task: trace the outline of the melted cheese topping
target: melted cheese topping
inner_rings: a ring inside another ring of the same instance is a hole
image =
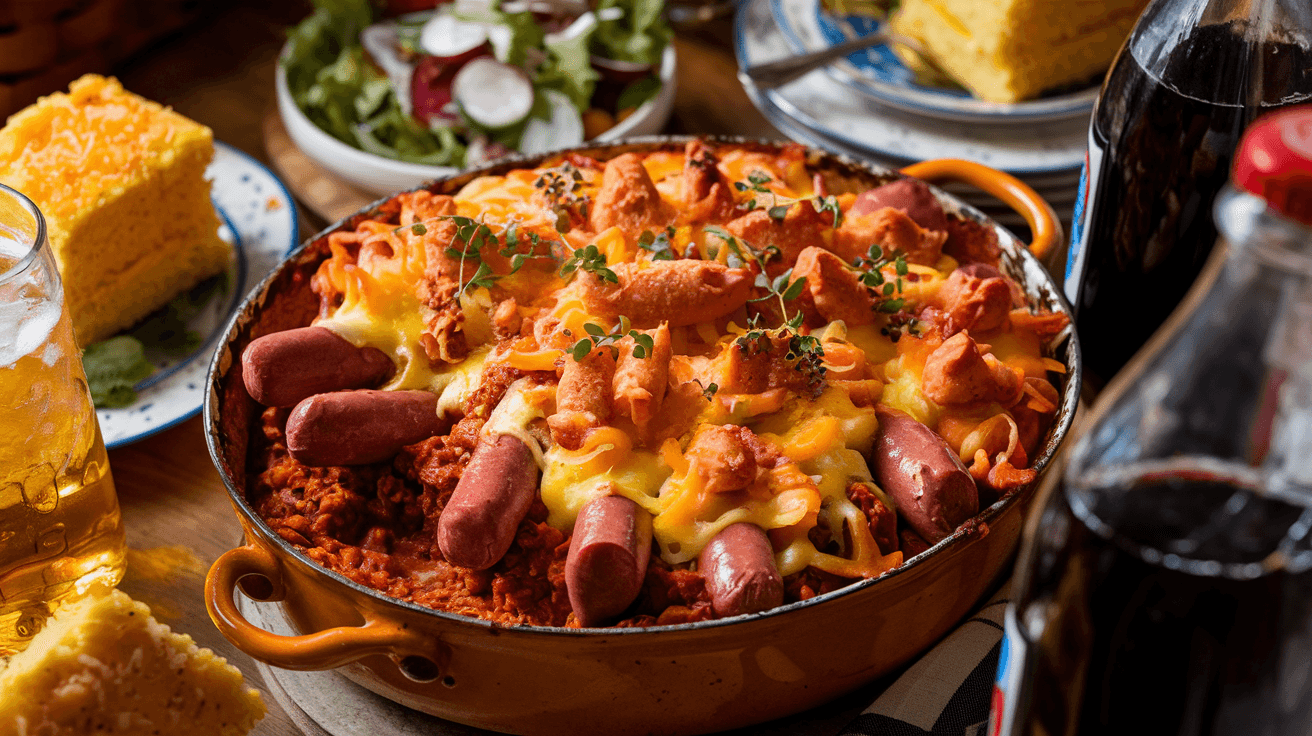
[[[849,328],[837,321],[811,332],[825,349],[824,364],[834,377],[814,399],[779,387],[751,394],[722,390],[707,399],[674,392],[680,384],[729,384],[737,340],[748,331],[726,317],[669,329],[672,352],[666,410],[678,428],[657,444],[642,446],[635,424],[622,415],[587,433],[577,451],[544,442],[543,421],[555,413],[555,385],[522,378],[511,385],[484,425],[483,436],[514,435],[529,447],[542,471],[540,492],[552,526],[569,532],[585,503],[608,494],[625,496],[653,515],[653,536],[665,562],[689,564],[719,531],[736,522],[750,522],[769,532],[781,574],[789,576],[811,566],[844,577],[873,577],[901,564],[901,553],[881,554],[864,513],[846,494],[857,483],[894,511],[894,501],[875,484],[866,461],[878,427],[873,401],[901,410],[931,427],[955,412],[926,398],[921,384],[925,360],[940,341],[907,336],[891,339],[879,323]],[[513,274],[497,274],[496,299],[488,288],[466,287],[460,298],[461,326],[471,353],[456,366],[431,365],[422,347],[428,312],[414,286],[425,274],[424,251],[403,227],[366,222],[356,234],[389,240],[396,254],[356,265],[340,242],[324,268],[343,294],[341,306],[319,323],[357,344],[380,348],[399,366],[387,389],[425,388],[439,393],[439,412],[459,413],[477,389],[485,366],[499,363],[526,371],[557,372],[590,323],[612,331],[615,320],[590,313],[583,278],[564,279],[553,269],[526,267]],[[512,226],[560,241],[556,254],[593,244],[609,265],[634,261],[651,267],[646,255],[617,227],[593,234],[578,230],[556,234],[558,213],[543,194],[550,177],[539,170],[473,179],[454,198],[459,214],[485,223],[499,239]],[[746,426],[784,458],[773,467],[760,469],[747,489],[717,493],[708,488],[708,470],[684,453],[703,424]],[[721,152],[718,169],[727,180],[741,183],[765,173],[732,192],[739,204],[762,195],[761,186],[782,198],[813,197],[815,183],[798,151],[773,154],[735,149]],[[995,357],[1031,376],[1044,377],[1050,369],[1032,332],[1007,332],[988,338]],[[685,160],[681,151],[648,154],[642,162],[662,198],[677,209],[683,205]],[[933,268],[909,263],[901,297],[913,304],[932,304],[957,262],[944,254]],[[674,253],[726,262],[731,250],[699,226],[682,225],[668,232]],[[998,409],[973,421],[981,428],[966,434],[963,450],[995,452],[1016,441],[1015,423],[997,420]],[[515,298],[517,317],[539,321],[495,350],[491,315],[502,299]],[[601,172],[590,170],[570,180],[573,194],[592,199],[601,181]],[[818,524],[842,547],[838,556],[819,551],[809,537]],[[832,244],[833,229],[819,232],[819,244]],[[856,198],[846,193],[837,199],[845,210]],[[890,265],[885,278],[898,280]]]
[[[589,434],[583,446],[575,452],[556,445],[545,452],[541,496],[549,511],[548,523],[560,529],[571,529],[578,514],[587,502],[606,495],[623,495],[655,515],[661,512],[662,504],[656,497],[672,471],[661,454],[634,448],[629,434],[612,427],[605,427]]]

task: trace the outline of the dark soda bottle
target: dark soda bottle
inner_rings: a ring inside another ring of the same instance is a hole
[[[997,735],[1129,734],[1303,736],[1312,731],[1312,105],[1263,116],[1247,131],[1235,159],[1233,183],[1216,198],[1215,221],[1220,237],[1197,282],[1164,326],[1101,394],[1062,470],[1050,473],[1028,524],[1006,619],[1005,663],[1000,670],[990,733]]]
[[[1243,130],[1260,114],[1312,99],[1312,3],[1308,0],[1156,0],[1146,9],[1111,67],[1094,111],[1067,261],[1065,292],[1075,311],[1088,385],[1098,391],[1146,341],[1179,302],[1200,271],[1217,236],[1211,217],[1215,197],[1227,180],[1233,153]]]

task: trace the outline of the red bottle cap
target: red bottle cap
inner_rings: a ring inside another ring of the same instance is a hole
[[[1261,117],[1250,126],[1245,133],[1236,156],[1233,177],[1236,186],[1265,199],[1271,208],[1287,217],[1312,227],[1312,105],[1303,105]]]

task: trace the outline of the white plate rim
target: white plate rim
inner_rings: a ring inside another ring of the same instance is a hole
[[[872,79],[848,59],[844,58],[825,68],[825,73],[839,83],[888,106],[910,114],[960,122],[979,122],[992,124],[1052,122],[1090,115],[1101,85],[1096,84],[1080,91],[1054,97],[1017,103],[999,103],[905,87]],[[791,17],[784,5],[788,0],[771,0],[771,12],[784,38],[797,54],[820,50],[806,41],[790,21]],[[809,20],[819,11],[819,0],[790,3]],[[814,31],[823,37],[823,30],[817,27]]]
[[[232,287],[231,303],[213,331],[202,337],[202,345],[160,377],[152,376],[141,382],[136,403],[117,409],[96,408],[95,412],[107,450],[122,447],[170,428],[197,415],[201,410],[205,376],[215,340],[222,334],[232,313],[243,301],[247,288],[262,280],[266,273],[299,243],[299,229],[295,201],[284,183],[267,166],[246,152],[220,141],[214,141],[215,156],[206,176],[213,176],[212,197],[221,219],[232,231],[236,241],[238,277]],[[236,196],[253,196],[267,205],[252,212],[257,216],[262,211],[269,221],[248,222],[233,205]],[[233,167],[233,180],[220,181],[213,173],[216,165]],[[153,414],[144,419],[133,416],[162,406],[156,420]],[[273,185],[268,191],[264,190],[265,183]]]
[[[857,140],[843,132],[827,126],[783,95],[782,90],[817,82],[835,84],[822,73],[814,72],[778,89],[760,90],[745,81],[744,86],[756,106],[764,111],[762,102],[766,101],[795,124],[831,140],[835,143],[886,161],[910,163],[920,159],[887,147],[882,147],[875,141]],[[1048,176],[1078,172],[1083,163],[1086,134],[1071,135],[1069,156],[1051,152],[1051,157],[1065,160],[1047,165],[1016,165],[1005,160],[984,161],[986,164],[1024,178],[1031,175]],[[772,0],[746,0],[739,5],[734,24],[734,41],[735,55],[740,68],[752,61],[747,45],[747,16]],[[874,125],[894,125],[904,129],[908,138],[914,138],[919,135],[913,125],[940,125],[944,122],[919,116],[915,122],[888,117],[881,117],[877,111],[869,111],[870,123]],[[989,144],[982,142],[965,142],[960,151],[944,152],[943,156],[972,158],[968,149],[976,149],[980,152],[989,152]],[[1005,149],[992,149],[995,156],[1005,159],[1009,154]],[[773,20],[768,8],[761,15]],[[773,32],[783,36],[777,28]]]

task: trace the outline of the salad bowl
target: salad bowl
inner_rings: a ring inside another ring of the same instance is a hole
[[[673,113],[678,55],[659,17],[660,0],[613,0],[575,18],[532,20],[529,12],[508,13],[515,0],[461,0],[432,12],[413,13],[351,31],[346,9],[334,20],[318,23],[333,12],[322,8],[293,31],[281,53],[275,79],[276,100],[284,126],[295,145],[317,164],[368,194],[381,195],[417,188],[427,181],[456,174],[464,166],[475,166],[509,153],[536,154],[583,142],[591,131],[596,144],[660,132]],[[607,28],[631,22],[640,26],[630,36],[651,44],[652,64],[599,57],[599,38]],[[391,147],[380,141],[374,121],[411,139]],[[342,32],[360,37],[357,46],[338,49]],[[346,24],[347,31],[319,28],[334,23]],[[640,87],[642,91],[627,102],[626,95]],[[317,114],[307,114],[306,105],[317,106]]]

